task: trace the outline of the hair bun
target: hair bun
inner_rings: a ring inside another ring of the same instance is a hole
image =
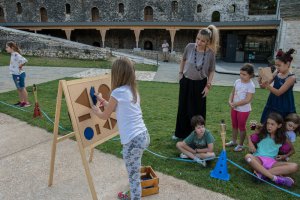
[[[290,55],[294,53],[295,51],[295,49],[291,48],[286,52],[286,55]]]

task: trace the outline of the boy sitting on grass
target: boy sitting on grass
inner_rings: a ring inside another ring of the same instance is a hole
[[[182,152],[180,155],[181,158],[190,158],[192,159],[204,167],[206,167],[206,161],[201,159],[203,159],[215,157],[215,153],[213,151],[213,144],[215,140],[209,130],[205,129],[205,122],[202,116],[198,115],[191,118],[191,126],[194,127],[194,131],[192,131],[190,135],[182,141],[181,142],[177,142],[176,147]]]

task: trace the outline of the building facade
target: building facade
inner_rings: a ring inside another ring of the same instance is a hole
[[[166,39],[171,45],[171,50],[182,52],[187,43],[194,42],[199,29],[211,24],[216,25],[220,31],[220,50],[217,57],[229,62],[265,62],[274,54],[274,50],[279,46],[278,31],[280,27],[280,18],[279,14],[280,2],[275,0],[179,0],[175,1],[171,0],[10,0],[0,0],[0,26],[4,26],[54,36],[95,46],[125,49],[140,49],[160,51],[162,42]]]

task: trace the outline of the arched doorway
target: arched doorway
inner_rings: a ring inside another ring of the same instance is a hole
[[[220,22],[220,12],[216,11],[215,10],[212,14],[212,22]]]
[[[47,22],[48,20],[47,11],[43,6],[41,9],[40,7],[40,12],[41,22]]]
[[[93,7],[91,11],[92,13],[92,22],[96,22],[101,20],[100,19],[99,9],[95,7]]]
[[[99,42],[93,42],[93,44],[92,45],[96,47],[100,47],[101,46]]]
[[[153,11],[152,7],[148,6],[146,8],[145,6],[144,13],[144,21],[153,21]]]
[[[0,22],[5,22],[5,20],[4,11],[2,7],[0,7]]]
[[[151,41],[145,41],[144,44],[144,50],[153,50],[153,45]]]

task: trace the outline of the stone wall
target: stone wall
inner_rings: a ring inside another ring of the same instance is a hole
[[[285,19],[300,19],[300,11],[299,13],[300,7],[300,1],[298,0],[281,0],[280,3],[280,16]]]
[[[276,15],[248,15],[249,9],[249,0],[189,0],[177,0],[178,8],[174,12],[172,9],[172,4],[173,0],[122,0],[118,1],[112,0],[67,0],[63,1],[53,0],[22,0],[14,1],[0,0],[0,7],[4,9],[5,17],[7,22],[40,22],[40,8],[45,8],[47,12],[48,22],[88,22],[92,21],[92,15],[91,11],[95,6],[99,11],[100,21],[144,21],[144,11],[145,7],[150,6],[153,10],[153,21],[167,22],[174,21],[192,21],[211,22],[213,12],[217,10],[220,14],[220,21],[246,21],[269,20],[276,19]],[[17,11],[17,2],[21,3],[22,12],[18,14]],[[119,12],[119,4],[124,3],[124,13]],[[70,14],[66,13],[66,4],[70,4]],[[197,6],[202,5],[202,11],[197,13]],[[234,13],[232,5],[235,5],[235,11]]]
[[[294,59],[292,63],[292,65],[298,69],[300,71],[300,25],[300,20],[287,20],[283,19],[281,23],[281,33],[280,35],[278,49],[281,48],[285,51],[289,50],[290,48],[294,48],[298,53],[293,55]]]
[[[110,53],[109,49],[95,47],[88,45],[83,44],[62,39],[44,35],[26,32],[8,28],[0,27],[0,48],[2,51],[5,49],[5,45],[7,41],[14,41],[19,45],[21,49],[23,54],[28,55],[51,57],[75,58],[80,59],[106,59]]]

